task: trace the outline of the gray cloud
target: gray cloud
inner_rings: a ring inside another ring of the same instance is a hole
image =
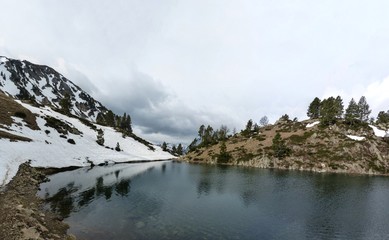
[[[44,0],[28,1],[19,0],[1,1],[2,9],[0,16],[0,55],[30,60],[42,64],[61,67],[57,59],[62,59],[67,67],[66,75],[117,112],[130,112],[141,133],[154,138],[182,138],[197,129],[200,124],[211,124],[215,127],[223,123],[241,130],[249,118],[258,121],[261,116],[266,115],[273,121],[286,112],[292,117],[304,118],[307,106],[313,98],[325,95],[333,90],[350,95],[366,93],[373,106],[389,106],[389,95],[368,89],[372,84],[382,82],[389,74],[389,48],[387,42],[389,35],[388,0],[375,0],[366,4],[361,1],[349,0],[340,1],[332,0],[314,3],[310,0],[302,0],[292,4],[290,0],[269,1],[263,0],[216,0],[211,3],[205,0],[187,1],[118,0],[113,3],[99,0],[88,0],[48,1]],[[360,90],[352,91],[357,86]]]
[[[176,95],[170,89],[151,77],[138,71],[134,71],[131,75],[131,78],[126,81],[115,81],[105,90],[111,94],[107,95],[101,94],[97,97],[111,109],[120,114],[124,112],[129,113],[132,117],[134,126],[135,124],[140,133],[151,138],[156,135],[159,137],[151,140],[163,141],[162,137],[171,138],[172,135],[175,139],[175,142],[187,142],[195,137],[198,127],[202,124],[210,124],[217,128],[222,124],[236,125],[236,121],[225,113],[221,111],[210,111],[206,109],[202,111],[194,109],[182,103]]]

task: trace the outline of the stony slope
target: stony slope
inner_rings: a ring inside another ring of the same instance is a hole
[[[329,127],[323,127],[310,121],[297,122],[291,121],[280,121],[275,124],[260,128],[259,133],[252,133],[247,136],[240,134],[231,137],[226,140],[227,151],[232,158],[224,164],[249,166],[265,168],[292,169],[306,170],[320,172],[339,172],[371,174],[389,174],[389,143],[388,138],[383,137],[385,132],[377,129],[376,127],[367,125],[358,129],[350,129],[350,127],[341,121],[334,125]],[[193,162],[202,162],[214,164],[218,163],[221,146],[221,142],[212,146],[197,149],[187,154],[182,160]],[[276,157],[272,148],[272,141],[277,132],[280,134],[286,145],[291,151],[290,155],[280,158]]]

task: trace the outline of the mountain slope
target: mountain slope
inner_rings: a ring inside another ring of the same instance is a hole
[[[114,128],[95,124],[97,114],[109,111],[100,103],[94,99],[80,88],[51,68],[30,63],[26,61],[21,61],[0,57],[0,186],[7,184],[17,172],[18,166],[26,161],[30,161],[31,165],[37,167],[54,167],[87,166],[100,164],[135,161],[161,160],[174,158],[174,156],[138,137],[131,132],[118,131]],[[71,96],[72,107],[68,116],[54,110],[59,110],[59,103],[67,93]]]
[[[53,69],[47,66],[34,64],[27,61],[22,61],[0,56],[0,89],[9,95],[20,100],[33,99],[40,104],[59,108],[59,102],[67,93],[70,97],[73,107],[71,111],[72,114],[95,122],[98,114],[106,112],[107,110],[101,103],[97,101],[75,84]]]
[[[225,141],[225,147],[228,158],[221,159],[222,147],[222,143],[207,146],[198,148],[187,154],[183,159],[192,162],[202,162],[214,164],[219,163],[231,165],[238,165],[265,168],[288,169],[304,170],[320,172],[336,172],[351,173],[374,174],[389,174],[389,139],[386,135],[385,131],[379,129],[375,126],[364,125],[357,129],[352,129],[342,121],[338,121],[335,125],[324,127],[320,126],[318,121],[309,120],[300,122],[287,120],[289,121],[279,121],[275,124],[266,126],[259,129],[259,132],[252,132],[248,134],[239,133],[229,138]],[[284,145],[283,149],[274,147],[274,139],[278,132]],[[280,149],[284,151],[284,155],[278,153]]]

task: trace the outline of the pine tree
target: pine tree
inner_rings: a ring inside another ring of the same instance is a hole
[[[326,126],[334,124],[336,122],[336,118],[339,113],[339,108],[338,110],[336,100],[334,97],[330,97],[326,99],[325,99],[321,102],[320,109],[320,121],[321,125]]]
[[[227,152],[227,149],[225,141],[222,141],[220,147],[220,152],[218,156],[217,162],[220,163],[226,163],[231,159],[231,155]]]
[[[126,128],[127,128],[126,130],[130,133],[132,133],[133,132],[132,127],[132,121],[130,116],[128,113],[126,121]]]
[[[70,100],[70,95],[67,93],[65,93],[63,98],[61,99],[59,103],[61,107],[61,109],[65,114],[69,115],[70,113],[70,111],[72,107],[71,98]]]
[[[359,120],[362,122],[367,122],[369,120],[369,116],[371,112],[370,108],[369,110],[369,105],[368,105],[365,97],[363,96],[362,96],[359,101],[358,104]]]
[[[342,98],[340,96],[336,96],[338,97],[335,100],[334,104],[336,105],[334,105],[335,111],[334,109],[337,118],[342,118],[344,109],[343,102]]]
[[[163,151],[167,151],[167,143],[165,142],[163,142],[161,147]]]
[[[250,132],[251,132],[253,126],[253,122],[251,118],[247,123],[245,129],[245,131],[249,133]]]
[[[109,109],[105,115],[105,119],[107,127],[108,126],[114,127],[115,125],[115,117],[114,113],[110,110]]]
[[[386,131],[389,127],[389,111],[385,112],[384,111],[380,111],[377,116],[376,124],[381,125],[385,128]]]
[[[291,150],[286,146],[285,141],[286,140],[283,140],[280,134],[281,133],[277,133],[273,139],[272,142],[272,147],[274,154],[277,158],[281,159],[284,157],[289,155]]]
[[[180,156],[183,155],[183,148],[181,143],[177,146],[176,153],[176,154]]]
[[[203,140],[202,142],[204,146],[207,146],[213,142],[213,138],[214,134],[213,128],[209,125],[208,125],[204,132]]]
[[[318,119],[320,116],[320,110],[321,100],[319,98],[315,97],[313,101],[311,103],[308,108],[307,115],[310,119]]]
[[[173,145],[172,148],[172,153],[175,154],[177,153],[177,149],[175,145]]]
[[[359,113],[359,108],[357,104],[353,98],[350,101],[348,106],[345,112],[345,119],[346,123],[351,124],[349,125],[354,125],[358,122],[360,114]]]
[[[205,132],[205,126],[203,125],[201,125],[198,131],[198,135],[200,138],[202,140],[204,136]]]
[[[120,145],[118,141],[117,144],[115,148],[116,151],[121,151]]]

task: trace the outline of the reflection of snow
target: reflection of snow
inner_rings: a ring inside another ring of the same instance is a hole
[[[351,139],[358,141],[361,141],[365,139],[365,137],[356,136],[352,135],[345,135]]]
[[[161,166],[167,162],[151,162],[147,163],[134,163],[118,164],[107,166],[98,166],[91,169],[87,168],[81,168],[76,170],[63,172],[53,175],[49,177],[50,181],[45,183],[42,183],[40,187],[42,190],[38,193],[43,197],[51,197],[61,189],[71,185],[78,192],[73,192],[76,194],[95,187],[96,183],[99,178],[103,180],[102,184],[105,186],[110,186],[123,180],[132,178],[135,176],[153,168]]]

